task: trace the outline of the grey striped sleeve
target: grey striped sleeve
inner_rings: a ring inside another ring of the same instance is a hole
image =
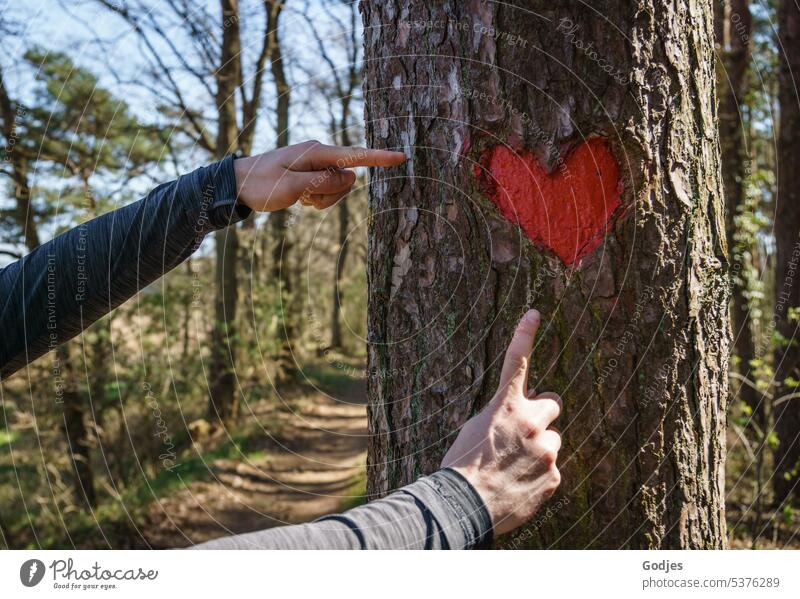
[[[481,548],[491,542],[492,534],[491,519],[479,495],[467,480],[453,469],[443,469],[397,491],[386,497],[348,511],[340,515],[327,516],[307,524],[281,527],[214,540],[194,547],[200,549],[461,549]]]

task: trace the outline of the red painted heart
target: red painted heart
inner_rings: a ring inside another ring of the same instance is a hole
[[[620,210],[621,185],[618,164],[607,142],[601,138],[593,138],[574,149],[553,173],[547,173],[533,154],[526,150],[517,152],[506,146],[495,146],[486,150],[481,157],[482,169],[476,167],[475,172],[492,202],[497,205],[502,215],[510,221],[520,226],[528,238],[538,245],[548,248],[569,265],[576,264],[597,247]]]

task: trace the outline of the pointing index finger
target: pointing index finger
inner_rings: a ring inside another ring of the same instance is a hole
[[[323,170],[327,168],[345,169],[364,166],[369,167],[387,167],[396,166],[403,163],[406,158],[402,152],[354,147],[333,146],[322,144],[315,144],[299,156],[291,165],[291,170]]]
[[[530,310],[523,317],[517,326],[516,330],[507,350],[502,370],[500,384],[501,388],[507,386],[513,386],[524,394],[526,390],[529,360],[533,347],[534,339],[540,323],[540,313],[535,310]]]
[[[331,154],[331,157],[336,156],[337,168],[360,167],[358,166],[373,167],[387,167],[396,166],[405,162],[406,158],[402,152],[356,147],[352,147],[346,148],[342,147],[330,146],[334,150]],[[343,163],[341,167],[337,165]]]

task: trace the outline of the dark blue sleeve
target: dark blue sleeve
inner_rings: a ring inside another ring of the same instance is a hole
[[[3,338],[0,348],[0,379],[5,377],[74,336],[182,262],[196,250],[207,234],[246,218],[252,210],[236,202],[236,185],[231,156],[155,188],[143,199],[82,224],[42,245],[20,260],[0,269],[0,328]]]

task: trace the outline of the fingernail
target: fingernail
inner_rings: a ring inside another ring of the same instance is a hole
[[[537,310],[533,309],[527,312],[524,317],[525,320],[532,323],[540,321],[540,314]]]

